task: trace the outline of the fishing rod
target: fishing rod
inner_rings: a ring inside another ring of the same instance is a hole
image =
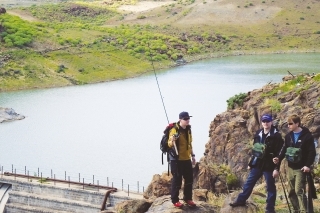
[[[169,124],[169,121],[167,113],[164,102],[162,94],[160,88],[158,80],[155,69],[154,65],[151,51],[150,45],[148,42],[148,46],[150,53],[151,62],[153,69],[157,84],[159,92],[162,102],[162,103],[165,113],[168,124]]]

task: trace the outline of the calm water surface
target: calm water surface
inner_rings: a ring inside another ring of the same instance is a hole
[[[5,171],[11,171],[13,164],[17,172],[24,173],[25,165],[32,175],[39,170],[45,176],[51,176],[51,169],[57,178],[65,178],[65,170],[70,178],[75,181],[79,179],[79,172],[86,182],[90,182],[99,180],[99,184],[107,185],[107,180],[115,186],[121,188],[122,178],[125,186],[129,183],[132,190],[137,190],[137,182],[139,181],[140,190],[149,183],[152,178],[153,174],[159,174],[167,170],[167,165],[161,165],[161,154],[159,148],[160,139],[167,122],[155,78],[152,73],[138,78],[97,84],[59,88],[0,93],[0,106],[14,108],[17,112],[26,116],[24,120],[0,124],[1,151],[0,162]],[[270,82],[280,82],[282,77],[287,74],[288,69],[291,73],[306,72],[320,72],[320,54],[290,54],[286,55],[271,55],[243,56],[219,58],[198,62],[175,68],[157,73],[165,105],[170,122],[177,122],[179,112],[187,111],[193,116],[191,120],[194,142],[194,151],[198,160],[202,156],[208,139],[209,125],[216,115],[226,110],[226,100],[236,94],[258,88]]]

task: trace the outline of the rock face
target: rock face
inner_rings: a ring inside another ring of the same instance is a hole
[[[298,76],[289,81],[278,84],[269,84],[260,89],[254,90],[248,93],[242,104],[236,105],[235,109],[230,109],[222,113],[217,115],[211,123],[209,133],[210,138],[208,142],[205,146],[205,156],[200,160],[199,169],[195,180],[194,187],[210,190],[214,192],[226,192],[227,187],[226,184],[228,178],[226,179],[215,171],[218,165],[224,165],[230,168],[230,172],[235,175],[240,180],[239,184],[242,185],[247,176],[247,164],[251,156],[251,149],[254,133],[260,128],[260,118],[263,113],[271,113],[274,119],[274,125],[277,125],[283,137],[288,132],[287,121],[288,116],[295,114],[300,115],[302,125],[308,127],[317,141],[320,135],[320,82],[309,76]],[[317,75],[315,79],[320,78]]]
[[[183,208],[179,209],[173,206],[171,202],[170,195],[166,196],[163,196],[156,199],[155,200],[149,209],[146,213],[194,213],[215,213],[219,212],[219,208],[217,207],[204,202],[198,201],[200,202],[196,202],[197,206],[193,208],[187,207],[189,206],[184,206]]]
[[[6,108],[0,107],[0,123],[7,121],[20,120],[25,118],[25,116],[18,114],[11,108]]]

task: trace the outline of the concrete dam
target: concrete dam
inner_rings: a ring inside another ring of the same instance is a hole
[[[69,212],[86,213],[97,213],[106,210],[113,210],[116,203],[121,202],[125,200],[140,199],[142,198],[142,194],[134,193],[129,193],[115,189],[107,189],[102,186],[97,189],[89,185],[80,185],[49,181],[43,182],[33,178],[27,179],[25,177],[21,177],[1,175],[0,180],[0,213],[25,213],[29,212],[38,213],[65,213]]]

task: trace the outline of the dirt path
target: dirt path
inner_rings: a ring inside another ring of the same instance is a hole
[[[21,19],[33,22],[37,21],[41,21],[40,20],[34,17],[30,14],[29,14],[26,12],[19,10],[11,10],[7,11],[8,14],[20,17]]]
[[[137,4],[133,5],[124,5],[119,7],[118,10],[121,11],[139,12],[145,11],[159,7],[170,4],[175,3],[174,1],[165,1],[161,2],[149,1],[144,1],[142,2],[138,2]]]

